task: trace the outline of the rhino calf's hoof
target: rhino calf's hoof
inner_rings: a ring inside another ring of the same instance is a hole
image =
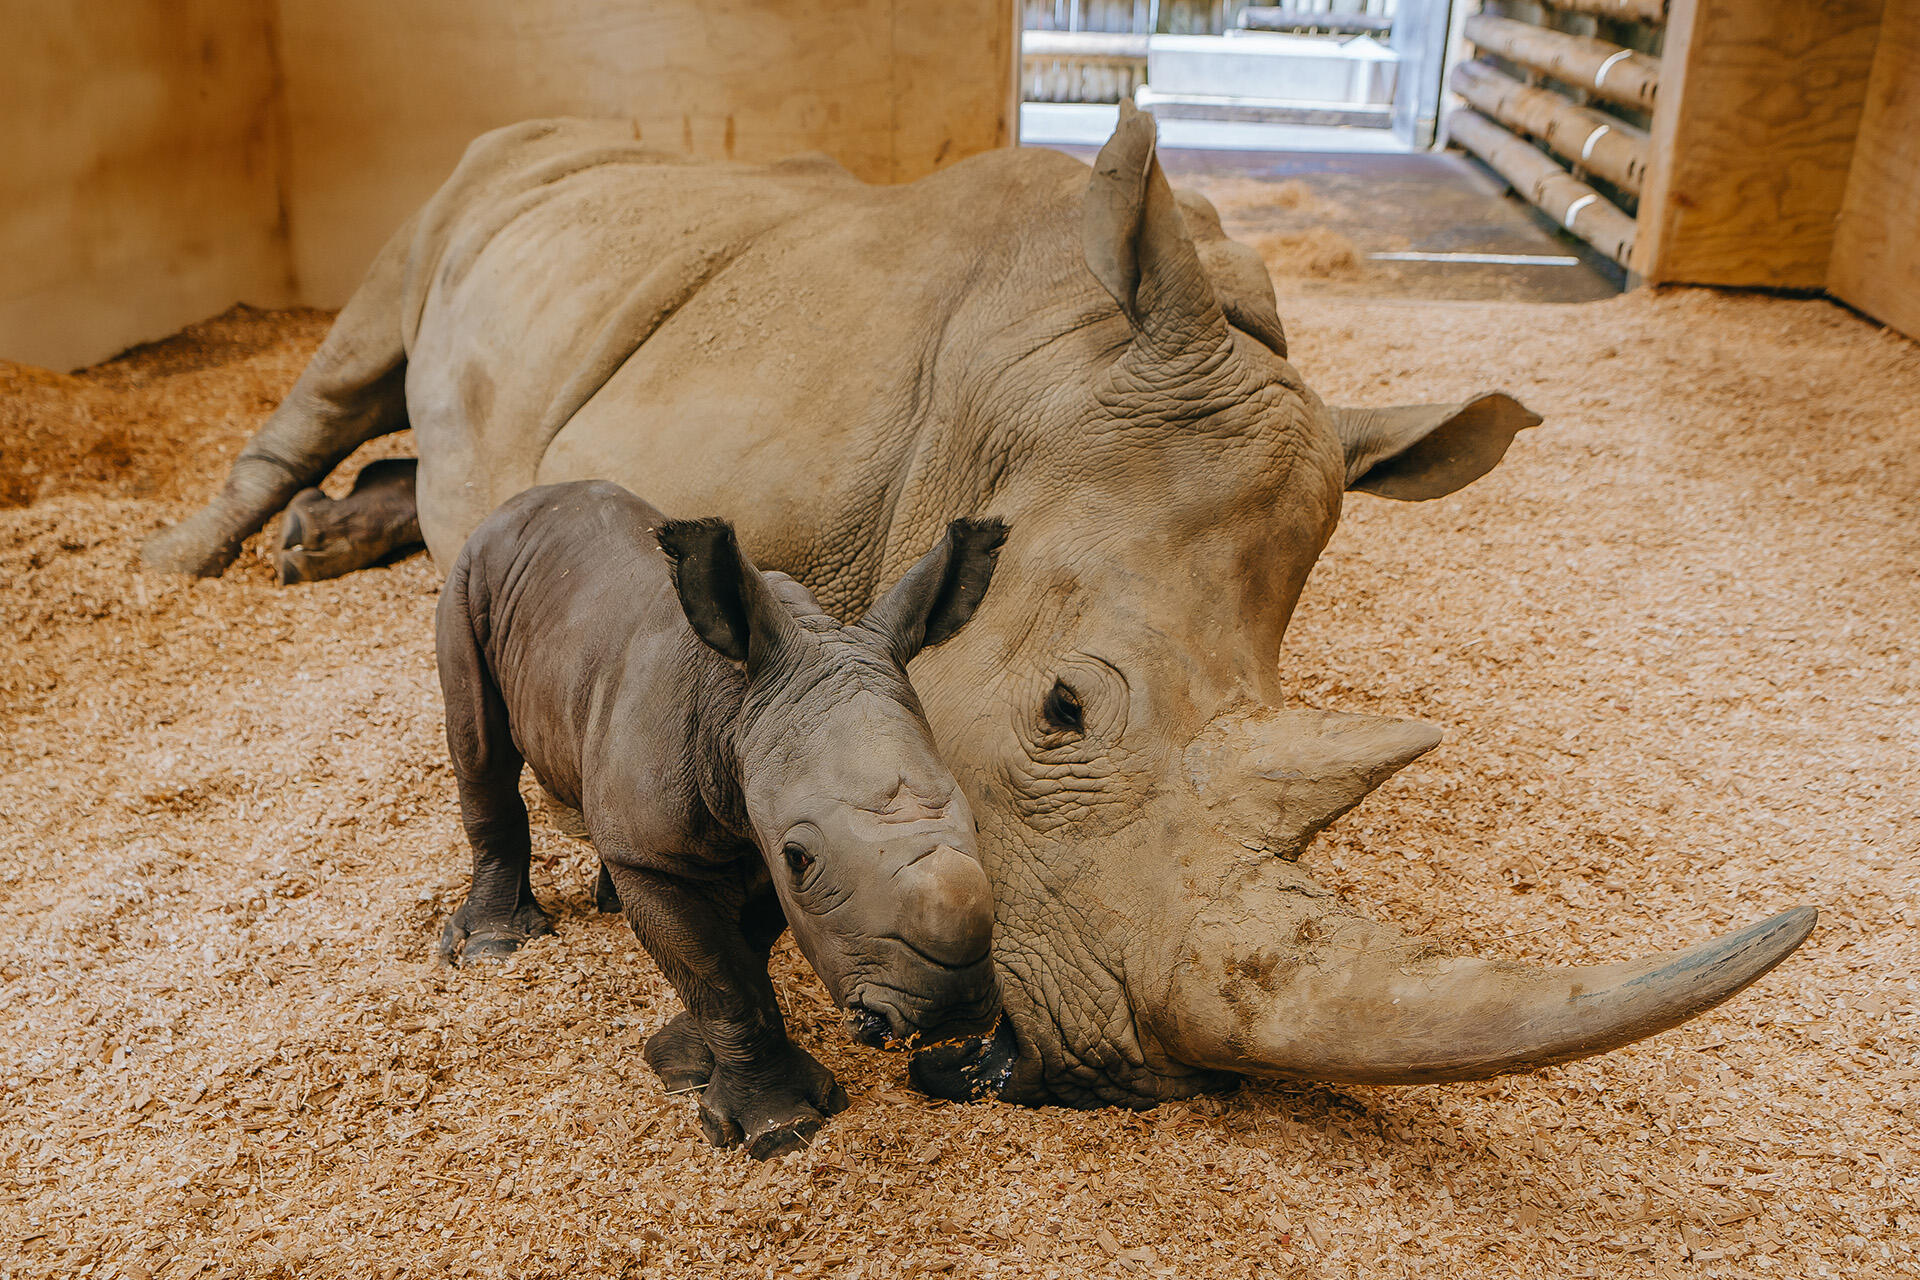
[[[617,914],[623,912],[623,905],[608,868],[603,862],[600,867],[595,890],[595,906],[598,911],[609,914]]]
[[[454,913],[445,927],[437,950],[442,960],[456,966],[478,959],[504,960],[531,938],[554,933],[549,914],[532,899],[509,915],[493,918],[481,918],[470,899]]]
[[[684,1092],[707,1085],[714,1068],[714,1058],[690,1014],[683,1011],[647,1039],[643,1054],[649,1066],[659,1077],[669,1094]]]
[[[847,1108],[848,1097],[829,1071],[804,1050],[790,1044],[770,1062],[756,1063],[751,1076],[718,1064],[700,1096],[699,1117],[703,1132],[712,1145],[723,1148],[744,1145],[750,1158],[763,1160],[808,1146],[826,1118]]]

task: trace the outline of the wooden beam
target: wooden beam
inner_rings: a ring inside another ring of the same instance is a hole
[[[1623,266],[1631,266],[1636,223],[1587,184],[1573,177],[1538,149],[1470,108],[1454,112],[1448,119],[1449,138],[1479,156],[1522,195],[1563,226]]]
[[[1574,87],[1586,89],[1607,100],[1643,110],[1654,108],[1659,85],[1661,62],[1657,59],[1610,43],[1486,14],[1476,14],[1465,21],[1464,32],[1467,39],[1482,49],[1543,72]]]
[[[1666,22],[1668,15],[1668,0],[1545,0],[1550,7],[1563,11],[1593,14],[1624,21],[1637,21],[1657,24]]]
[[[1826,285],[1833,240],[1872,64],[1883,0],[1674,0],[1662,62],[1666,77],[1650,133],[1649,165],[1640,206],[1640,271],[1648,281],[1820,289]]]
[[[1880,36],[1830,262],[1828,288],[1836,295],[1913,337],[1920,338],[1920,237],[1915,234],[1920,212],[1920,94],[1913,91],[1920,82],[1920,0],[1886,0]]]
[[[1453,89],[1484,114],[1542,141],[1547,147],[1633,195],[1640,192],[1646,157],[1646,134],[1620,120],[1593,109],[1577,106],[1549,90],[1526,86],[1483,61],[1457,65],[1451,80]]]

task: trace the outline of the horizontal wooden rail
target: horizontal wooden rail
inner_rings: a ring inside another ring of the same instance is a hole
[[[1527,86],[1482,61],[1457,65],[1452,76],[1452,88],[1484,114],[1542,141],[1548,148],[1633,195],[1639,194],[1646,164],[1646,134],[1597,110],[1577,106],[1550,90]]]
[[[1252,6],[1242,10],[1237,23],[1243,29],[1270,31],[1324,30],[1345,34],[1385,34],[1390,32],[1393,20],[1390,15],[1309,10],[1289,7]]]
[[[1467,19],[1464,30],[1467,39],[1482,49],[1533,68],[1613,102],[1647,111],[1654,109],[1661,69],[1658,59],[1609,43],[1485,14],[1477,14]]]
[[[1593,14],[1625,21],[1638,21],[1659,24],[1667,20],[1668,0],[1546,0],[1550,7],[1563,11]]]
[[[1510,183],[1522,195],[1563,226],[1624,267],[1630,266],[1636,223],[1587,184],[1573,177],[1538,149],[1470,108],[1454,112],[1448,119],[1449,139],[1473,152]]]

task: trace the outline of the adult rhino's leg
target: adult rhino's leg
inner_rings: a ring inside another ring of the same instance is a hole
[[[416,500],[417,459],[398,458],[374,461],[361,471],[349,496],[333,500],[316,487],[302,490],[288,506],[274,559],[280,584],[328,579],[381,562],[395,553],[423,545]]]
[[[244,542],[301,491],[314,485],[365,441],[406,428],[405,378],[406,358],[401,326],[405,266],[413,237],[412,219],[386,245],[287,397],[242,450],[220,492],[201,511],[149,538],[142,549],[142,561],[150,568],[205,577],[218,576],[234,560]]]

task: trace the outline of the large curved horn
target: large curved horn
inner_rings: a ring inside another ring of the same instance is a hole
[[[1818,916],[1812,907],[1797,908],[1684,952],[1617,964],[1546,969],[1510,962],[1446,956],[1440,950],[1358,916],[1288,863],[1271,858],[1253,865],[1201,913],[1177,961],[1156,1029],[1170,1055],[1191,1065],[1260,1076],[1331,1082],[1409,1084],[1482,1079],[1592,1056],[1663,1031],[1725,1001],[1777,965],[1807,938]]]

